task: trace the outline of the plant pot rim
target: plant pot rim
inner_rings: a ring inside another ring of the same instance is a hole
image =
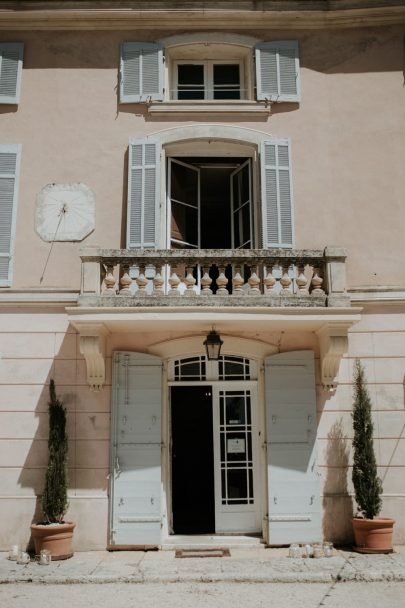
[[[49,530],[54,529],[59,529],[63,527],[71,528],[73,529],[76,525],[74,522],[70,521],[65,521],[61,523],[57,522],[47,523],[35,523],[31,524],[31,529],[37,528]]]
[[[380,517],[368,518],[356,516],[352,516],[354,517],[352,519],[356,521],[366,521],[370,522],[375,521],[391,521],[395,522],[396,521],[392,518],[388,517]]]

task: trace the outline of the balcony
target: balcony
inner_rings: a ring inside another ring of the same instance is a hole
[[[260,307],[346,307],[351,304],[346,291],[345,266],[346,254],[344,249],[328,246],[325,250],[287,250],[283,249],[265,250],[207,250],[187,249],[165,250],[131,250],[87,249],[82,252],[82,276],[79,306],[92,307]]]
[[[183,355],[201,351],[203,340],[214,325],[224,339],[226,348],[233,352],[235,348],[254,358],[264,357],[278,350],[276,345],[261,338],[263,332],[290,333],[294,337],[301,332],[318,338],[321,366],[321,382],[330,391],[335,385],[340,360],[347,349],[348,329],[360,319],[361,309],[352,307],[346,289],[345,267],[346,251],[336,247],[328,247],[323,250],[199,250],[195,249],[161,250],[118,250],[87,248],[82,251],[82,278],[78,306],[67,307],[68,319],[80,336],[80,350],[86,360],[88,384],[91,388],[100,389],[105,381],[105,360],[108,340],[110,349],[126,339],[134,349],[138,344],[137,335],[148,336],[147,352],[167,358],[174,354]]]

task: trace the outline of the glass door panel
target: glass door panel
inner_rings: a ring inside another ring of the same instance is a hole
[[[257,400],[256,389],[253,385],[248,387],[234,383],[231,390],[214,387],[214,441],[216,520],[216,532],[259,532],[260,526],[257,473],[257,427],[256,414]]]

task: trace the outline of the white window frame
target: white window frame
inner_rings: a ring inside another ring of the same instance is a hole
[[[239,87],[240,96],[239,100],[245,100],[247,91],[246,87],[245,78],[244,61],[240,59],[218,60],[214,59],[206,60],[191,60],[183,59],[173,61],[172,66],[173,71],[171,80],[170,97],[173,100],[178,100],[178,65],[202,65],[204,69],[204,100],[216,101],[234,101],[236,100],[218,99],[214,99],[214,65],[239,65]],[[183,100],[186,101],[200,101],[198,100]]]

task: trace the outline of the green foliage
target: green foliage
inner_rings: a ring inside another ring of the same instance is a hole
[[[49,419],[49,431],[48,444],[49,456],[48,465],[46,473],[45,486],[42,498],[42,509],[46,523],[61,523],[68,507],[67,494],[67,456],[68,446],[66,430],[66,411],[61,402],[56,396],[54,382],[51,378],[50,384]]]
[[[356,360],[354,376],[354,400],[352,413],[354,434],[353,445],[354,449],[352,478],[355,492],[355,498],[360,512],[368,519],[372,519],[379,514],[382,506],[381,494],[382,490],[382,484],[380,479],[377,475],[377,467],[373,444],[373,424],[371,414],[371,402],[366,385],[364,370],[359,360]]]

